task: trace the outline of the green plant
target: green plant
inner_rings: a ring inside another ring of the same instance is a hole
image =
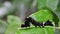
[[[8,27],[6,31],[5,34],[40,34],[41,33],[41,34],[54,34],[54,31],[55,31],[55,27],[51,27],[51,26],[45,27],[45,28],[39,28],[39,27],[36,28],[36,27],[30,27],[30,28],[20,29],[18,30],[17,28],[19,28],[20,25],[21,25],[22,22],[19,20],[19,18],[16,17],[16,16],[10,16],[8,17],[8,23],[9,23]],[[37,7],[38,7],[38,10],[41,10],[41,9],[44,10],[45,8],[46,10],[50,10],[53,13],[53,19],[56,25],[58,25],[60,19],[60,15],[59,14],[60,14],[60,8],[59,7],[57,7],[57,5],[59,6],[58,3],[59,0],[37,0],[38,6]],[[45,13],[44,13],[44,17],[42,17],[43,18],[42,21],[46,21],[47,19],[44,18],[45,16],[48,16],[47,14],[49,13],[50,14],[50,12],[46,13],[46,15],[45,15]],[[51,16],[51,19],[52,19],[52,16]],[[37,19],[37,21],[40,21]],[[38,16],[37,18],[39,18]],[[17,24],[17,22],[19,23]],[[33,16],[32,17],[34,18]],[[42,13],[42,12],[41,12]],[[43,14],[42,14],[43,15]],[[49,18],[48,18],[49,19]],[[20,28],[21,28],[21,27]]]

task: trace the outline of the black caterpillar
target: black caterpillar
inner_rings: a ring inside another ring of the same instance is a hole
[[[25,18],[25,24],[22,24],[21,27],[30,27],[30,23],[32,23],[35,27],[39,26],[40,27],[49,26],[53,26],[52,22],[49,21],[49,20],[43,24],[42,22],[40,23],[36,22],[35,20],[30,17],[29,18]]]

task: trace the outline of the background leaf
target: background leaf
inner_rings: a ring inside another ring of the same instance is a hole
[[[0,34],[3,34],[5,31],[7,27],[7,23],[5,21],[1,20],[0,21]]]
[[[38,9],[40,9],[44,7],[47,7],[54,11],[57,9],[58,0],[38,0]]]
[[[15,34],[15,33],[18,29],[19,28],[21,23],[23,23],[21,21],[17,16],[9,15],[7,19],[8,23],[9,23],[6,31],[5,34]]]
[[[57,9],[55,12],[56,16],[57,15],[60,21],[60,0],[59,0],[58,4]]]

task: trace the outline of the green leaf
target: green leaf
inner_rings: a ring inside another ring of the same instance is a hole
[[[38,9],[40,9],[44,7],[46,7],[47,9],[47,7],[54,11],[57,9],[58,0],[38,0]]]
[[[5,21],[1,20],[0,21],[0,33],[4,33],[7,27],[7,23]]]
[[[21,29],[15,34],[54,34],[54,30],[55,32],[54,28],[50,27],[40,28],[38,27],[34,28],[36,27],[32,28]]]
[[[7,19],[8,23],[9,23],[8,26],[7,30],[6,30],[5,34],[15,34],[15,33],[18,29],[20,26],[22,22],[21,21],[17,16],[9,15]]]
[[[35,21],[40,22],[45,22],[49,20],[53,21],[51,20],[53,20],[53,16],[51,12],[51,11],[45,9],[45,10],[42,9],[40,10],[35,13],[34,13],[28,17],[32,17]]]

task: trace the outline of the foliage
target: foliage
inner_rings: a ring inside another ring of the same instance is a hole
[[[6,31],[5,34],[15,34],[15,33],[18,29],[19,28],[21,23],[23,23],[21,21],[17,16],[9,15],[7,19],[8,23],[9,23]]]
[[[7,22],[8,22],[7,30],[6,30],[5,34],[40,34],[41,33],[41,34],[54,34],[55,28],[50,26],[50,27],[49,26],[48,27],[40,28],[39,27],[35,27],[33,28],[33,27],[25,28],[25,29],[18,29],[18,28],[21,28],[21,26],[20,26],[22,22],[21,22],[21,20],[19,19],[19,17],[16,16],[10,15],[7,17]],[[48,8],[49,10],[51,10],[54,16],[53,16],[54,18],[53,18],[56,23],[58,23],[58,20],[60,20],[60,4],[58,4],[58,0],[37,0],[37,6],[39,11],[40,9],[41,13],[44,13],[42,14],[43,16],[40,19],[43,18],[42,21],[48,20],[44,17],[49,16],[48,14],[50,14],[50,12],[45,13],[45,12],[41,11],[41,9],[47,9]],[[18,0],[15,0],[14,3],[13,3],[14,5],[13,6],[14,6],[14,8],[13,7],[11,11],[15,11],[13,9],[18,8],[16,7],[17,6],[17,2],[19,2],[20,0],[18,1]],[[28,4],[31,6],[31,4],[28,3],[28,0],[24,1],[25,2],[25,5],[27,3],[27,6]],[[52,20],[51,14],[50,17],[47,17],[47,18],[50,18],[51,17]],[[37,21],[40,21],[37,19]],[[2,22],[0,23],[0,26]],[[58,8],[57,5],[58,5]],[[36,17],[39,18],[39,17]],[[59,0],[60,1],[60,0]],[[16,2],[17,1],[17,2]],[[29,7],[29,6],[28,7]],[[37,13],[38,14],[38,13]],[[33,17],[34,18],[34,17]],[[4,23],[4,22],[3,22]],[[59,24],[60,25],[60,24]],[[1,28],[1,27],[0,27]],[[4,32],[4,31],[3,32]]]
[[[32,17],[34,19],[36,20],[34,21],[41,22],[45,22],[49,20],[53,20],[53,13],[52,15],[51,11],[44,9],[45,10],[42,9],[40,10],[35,13],[34,13],[31,15],[29,16]]]
[[[7,27],[7,25],[5,21],[1,20],[0,21],[0,33],[4,33]]]
[[[55,32],[54,28],[50,27],[41,28],[39,27],[33,27],[31,28],[21,29],[15,34],[54,34],[54,30]]]

